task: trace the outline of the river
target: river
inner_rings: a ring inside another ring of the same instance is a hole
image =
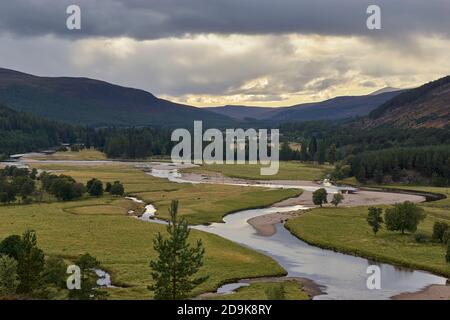
[[[303,277],[312,280],[322,287],[325,294],[315,297],[315,299],[358,299],[377,300],[388,299],[403,292],[417,292],[430,285],[437,284],[444,285],[448,279],[427,272],[394,266],[389,264],[372,262],[366,259],[319,248],[308,244],[294,236],[281,224],[276,225],[277,232],[269,237],[258,235],[253,227],[246,222],[250,219],[259,216],[279,212],[286,212],[307,209],[301,206],[291,206],[289,207],[271,207],[262,209],[246,210],[231,214],[224,217],[224,223],[216,223],[206,226],[193,226],[195,229],[215,234],[260,252],[271,257],[285,269],[290,277]],[[167,179],[173,182],[182,183],[200,183],[196,181],[188,181],[179,174],[177,169],[154,169],[148,172],[153,176]],[[366,283],[368,276],[366,268],[371,265],[376,265],[380,267],[381,273],[381,289],[368,290]],[[281,187],[278,185],[268,185],[257,185],[268,187]],[[155,214],[153,205],[150,211]]]

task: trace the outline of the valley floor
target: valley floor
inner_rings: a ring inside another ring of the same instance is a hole
[[[61,256],[70,261],[87,252],[96,257],[111,275],[113,284],[118,288],[107,289],[111,299],[149,299],[153,295],[147,288],[151,281],[149,262],[156,257],[153,247],[153,238],[159,232],[165,233],[165,226],[147,223],[127,215],[129,210],[143,210],[131,201],[106,195],[99,198],[90,198],[69,202],[60,202],[25,205],[0,206],[0,238],[15,234],[21,234],[27,229],[34,229],[37,233],[39,246],[49,255]],[[72,165],[33,163],[36,168],[69,175],[84,183],[94,177],[100,179],[104,182],[123,181],[126,191],[141,198],[147,202],[154,203],[163,218],[168,216],[167,207],[172,199],[180,199],[180,213],[191,223],[202,223],[220,220],[224,214],[248,208],[267,206],[286,198],[298,194],[299,190],[270,190],[259,188],[233,187],[181,184],[171,183],[165,180],[154,178],[131,166],[111,165],[76,166]],[[237,279],[284,275],[285,271],[272,259],[220,237],[203,232],[192,230],[192,239],[202,239],[206,250],[205,264],[200,274],[209,276],[208,281],[194,290],[193,296],[214,290],[223,283],[231,282]]]
[[[70,261],[87,252],[98,258],[102,265],[111,275],[115,288],[107,289],[112,299],[149,299],[153,295],[146,287],[151,284],[149,261],[156,257],[152,244],[153,237],[159,232],[165,232],[165,226],[147,223],[128,215],[128,211],[142,212],[143,207],[126,199],[105,196],[98,198],[86,198],[78,201],[4,206],[0,207],[0,239],[12,234],[20,234],[28,228],[37,231],[39,245],[49,255],[61,256]],[[248,184],[253,184],[257,168],[203,167],[185,170],[183,174],[199,180],[212,180],[208,183],[196,184],[180,184],[150,176],[134,166],[117,163],[100,164],[94,162],[88,164],[29,162],[31,166],[38,169],[67,174],[84,183],[95,177],[105,182],[122,181],[128,193],[154,205],[158,210],[158,218],[167,219],[170,200],[180,200],[180,215],[186,218],[190,224],[202,224],[222,221],[223,215],[247,209],[265,207],[275,204],[280,207],[299,204],[311,206],[311,192],[298,189],[270,189],[258,187],[219,184],[226,179],[248,179]],[[384,208],[393,203],[407,200],[419,202],[424,199],[418,196],[362,191],[358,195],[347,195],[342,207],[315,208],[301,214],[287,213],[282,215],[274,214],[249,222],[261,233],[267,235],[273,233],[275,224],[289,220],[285,225],[294,235],[313,245],[389,263],[426,270],[450,277],[450,265],[445,263],[445,249],[443,245],[430,242],[423,244],[416,243],[413,235],[402,235],[382,230],[375,237],[366,222],[368,205],[380,205]],[[193,297],[205,292],[213,292],[222,284],[246,278],[274,277],[284,275],[285,271],[273,259],[220,237],[204,232],[192,230],[193,240],[201,238],[206,248],[205,267],[201,270],[202,275],[209,275],[208,281],[193,291]],[[444,188],[410,187],[414,190],[446,194],[447,198],[440,201],[420,204],[428,214],[418,231],[430,236],[434,221],[450,221],[450,210],[449,190]],[[316,183],[307,180],[320,180],[327,171],[327,167],[316,167],[311,173],[309,166],[290,163],[281,166],[279,175],[271,177],[274,183],[282,179],[289,179],[294,186],[300,180],[309,187],[317,187]],[[251,297],[267,298],[266,291],[275,285],[273,281],[252,283],[226,298],[247,299]],[[306,295],[297,283],[287,282],[286,287],[287,298],[304,299]]]

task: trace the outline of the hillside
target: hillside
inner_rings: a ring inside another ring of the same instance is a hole
[[[144,126],[148,125],[167,126],[191,126],[194,120],[203,120],[207,126],[222,126],[234,122],[230,118],[197,108],[170,102],[156,97],[146,91],[124,87],[101,81],[85,78],[53,77],[39,77],[11,70],[0,68],[0,104],[4,104],[17,111],[23,111],[47,118],[75,124],[94,126]]]
[[[276,121],[283,122],[292,121],[333,120],[357,117],[366,116],[373,110],[387,101],[391,99],[401,92],[397,91],[395,92],[388,92],[375,95],[357,96],[346,96],[338,97],[321,102],[315,103],[303,104],[290,107],[269,114],[270,118]]]
[[[44,119],[28,114],[14,111],[4,106],[0,106],[0,157],[11,154],[27,152],[44,148],[52,147],[63,142],[76,142],[77,138],[77,129],[72,126]]]
[[[215,113],[228,116],[240,121],[249,120],[265,120],[280,123],[284,122],[322,120],[335,120],[365,116],[384,103],[402,92],[397,89],[389,88],[388,90],[363,96],[346,96],[338,97],[320,102],[295,105],[290,107],[269,108],[263,107],[229,106],[206,108],[206,109]]]
[[[390,126],[416,128],[442,128],[450,124],[450,75],[438,80],[428,83],[420,87],[413,89],[407,91],[388,101],[370,113],[368,119],[364,121],[365,126],[369,127],[386,126]]]

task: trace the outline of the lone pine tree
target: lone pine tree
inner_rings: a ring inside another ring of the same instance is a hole
[[[179,220],[177,215],[178,209],[178,201],[172,201],[169,211],[170,215],[170,220],[167,227],[167,231],[168,237],[166,238],[160,233],[154,238],[154,248],[158,255],[158,259],[150,262],[150,266],[153,270],[151,274],[154,281],[154,284],[148,288],[154,291],[154,299],[165,300],[177,300],[186,299],[193,288],[205,281],[208,277],[195,277],[195,276],[203,264],[203,259],[205,251],[201,240],[197,240],[196,246],[191,246],[188,241],[190,230],[185,219]]]

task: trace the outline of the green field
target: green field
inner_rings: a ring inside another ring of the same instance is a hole
[[[286,300],[310,300],[309,296],[305,293],[296,281],[286,281],[281,283],[279,282],[256,282],[252,283],[248,286],[237,289],[235,293],[222,295],[217,295],[213,297],[209,298],[205,298],[206,301],[211,299],[218,300],[268,300],[267,290],[273,289],[282,285],[284,290],[285,297],[283,298]]]
[[[119,180],[125,184],[126,192],[135,195],[148,203],[152,203],[158,210],[157,215],[164,220],[168,218],[168,210],[171,200],[179,200],[180,204],[179,214],[187,219],[190,224],[202,224],[214,222],[221,222],[224,215],[241,210],[268,206],[284,199],[300,195],[302,191],[294,189],[284,189],[272,190],[258,187],[232,186],[205,184],[181,184],[169,182],[165,179],[155,178],[129,166],[109,164],[102,166],[76,166],[60,164],[56,165],[48,164],[35,164],[38,169],[52,170],[72,176],[77,180],[84,183],[95,177],[105,182]]]
[[[334,168],[328,165],[318,165],[310,164],[294,161],[290,161],[288,162],[280,162],[279,172],[275,175],[267,176],[260,175],[260,171],[261,165],[241,164],[243,165],[231,164],[222,164],[204,165],[200,167],[186,169],[182,171],[186,172],[207,173],[213,172],[221,173],[228,177],[245,179],[258,180],[318,180],[323,179],[324,176]]]
[[[358,207],[354,208],[325,208],[312,210],[288,222],[286,226],[292,233],[309,243],[322,247],[386,262],[435,272],[450,277],[450,264],[445,262],[446,247],[441,244],[430,242],[424,244],[416,242],[412,234],[401,235],[397,232],[391,232],[383,229],[375,236],[367,223],[367,207]],[[427,214],[427,218],[420,224],[417,232],[426,233],[431,239],[432,228],[435,221],[445,221],[450,224],[449,198],[438,201],[421,204]],[[449,190],[445,188],[417,187],[410,187],[410,189],[434,192],[449,195]]]
[[[83,149],[78,152],[72,151],[61,152],[57,152],[51,155],[33,156],[32,159],[41,160],[58,160],[87,161],[102,160],[106,160],[106,154],[92,148],[90,149]]]
[[[149,261],[156,257],[152,247],[152,240],[156,233],[166,231],[163,226],[140,221],[125,214],[131,209],[138,210],[143,209],[131,201],[106,195],[99,198],[91,198],[70,202],[58,202],[27,205],[0,206],[0,239],[12,234],[22,234],[27,228],[37,231],[39,246],[49,255],[61,256],[70,261],[87,252],[98,258],[104,268],[111,273],[113,284],[122,288],[108,289],[111,298],[136,299],[144,299],[151,298],[151,293],[146,287],[151,284]],[[80,166],[41,164],[36,164],[36,167],[70,175],[79,181],[84,182],[94,177],[107,181],[122,180],[127,191],[154,203],[164,216],[169,199],[180,198],[180,213],[191,221],[206,222],[219,220],[226,213],[251,207],[265,206],[299,192],[294,190],[281,190],[269,191],[259,188],[248,188],[244,189],[232,187],[219,189],[208,185],[196,186],[188,184],[177,184],[151,177],[138,170],[131,167],[115,165],[93,166]],[[278,276],[286,272],[272,259],[217,236],[198,231],[192,231],[192,241],[200,237],[204,242],[206,250],[205,265],[200,273],[210,275],[209,280],[194,291],[193,295],[214,290],[221,284],[239,279],[266,276]],[[227,201],[233,204],[226,205]]]

